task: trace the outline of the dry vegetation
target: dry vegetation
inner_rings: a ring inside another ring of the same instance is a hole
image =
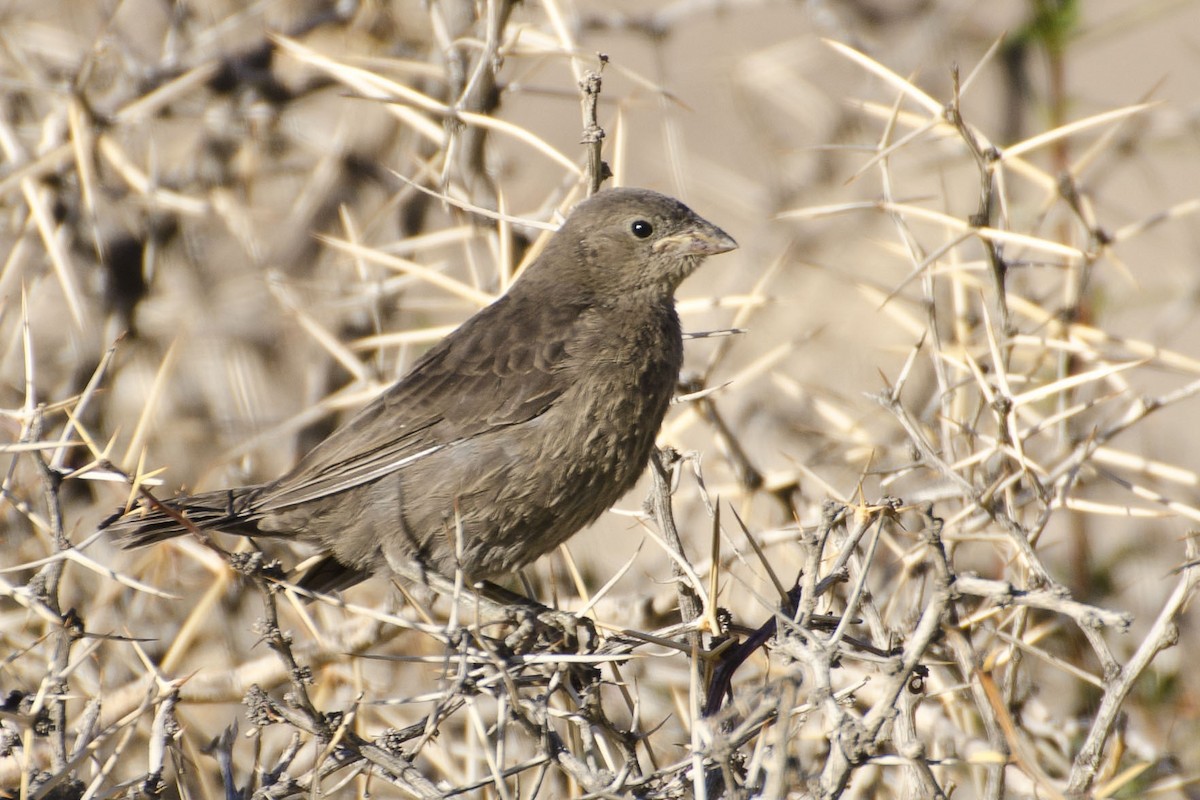
[[[1189,604],[1198,575],[1200,354],[1196,308],[1200,151],[1195,131],[1196,3],[678,3],[532,2],[45,2],[0,8],[0,320],[5,469],[0,536],[0,797],[177,797],[1196,797],[1200,644]],[[443,595],[378,577],[338,597],[304,603],[285,579],[306,552],[274,543],[191,538],[132,553],[95,534],[97,522],[140,490],[161,494],[269,479],[398,374],[431,342],[503,290],[545,229],[586,192],[597,165],[595,141],[619,182],[674,192],[743,243],[687,282],[680,308],[692,339],[679,401],[662,432],[663,462],[621,507],[512,585],[592,623],[559,630]],[[607,52],[594,130],[579,87]]]

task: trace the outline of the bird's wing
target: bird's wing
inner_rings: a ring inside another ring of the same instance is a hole
[[[310,452],[289,473],[264,487],[255,504],[257,513],[276,511],[340,492],[376,480],[437,451],[486,432],[530,420],[544,413],[568,389],[572,371],[563,367],[569,356],[566,348],[581,317],[581,307],[532,307],[530,302],[503,298],[479,313],[432,349],[408,374]]]

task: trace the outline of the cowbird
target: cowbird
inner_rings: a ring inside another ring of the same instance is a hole
[[[508,291],[429,350],[403,377],[301,459],[288,473],[268,483],[149,502],[106,522],[127,547],[144,545],[198,529],[261,537],[286,537],[316,543],[323,557],[299,579],[302,586],[316,591],[344,588],[387,566],[401,575],[461,572],[473,580],[494,578],[522,567],[590,524],[634,485],[646,464],[675,387],[684,352],[673,292],[705,257],[735,249],[736,241],[677,200],[648,190],[626,188],[603,191],[578,204]]]

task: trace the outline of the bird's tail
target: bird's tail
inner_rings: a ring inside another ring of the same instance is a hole
[[[98,526],[115,535],[124,548],[139,547],[175,537],[196,529],[205,530],[219,530],[237,534],[250,535],[259,532],[252,503],[260,487],[249,487],[223,490],[165,500],[145,501],[126,513],[122,509]]]

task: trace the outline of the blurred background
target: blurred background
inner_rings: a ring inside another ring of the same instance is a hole
[[[170,796],[220,796],[222,771],[240,782],[287,744],[235,745],[230,767],[201,749],[242,715],[241,696],[255,679],[270,692],[284,683],[255,630],[263,601],[196,541],[126,552],[93,532],[130,494],[129,474],[161,496],[266,481],[278,475],[456,325],[504,290],[538,236],[586,194],[580,81],[589,70],[602,75],[598,114],[613,182],[673,193],[739,240],[740,250],[707,263],[679,292],[684,330],[703,335],[689,341],[682,392],[715,390],[673,408],[660,439],[684,453],[674,509],[688,558],[709,581],[715,506],[723,506],[715,601],[751,628],[772,615],[770,569],[790,587],[812,550],[803,541],[828,499],[869,507],[885,495],[943,518],[951,570],[1131,616],[1128,631],[1047,601],[1022,618],[998,595],[965,599],[924,661],[935,669],[915,731],[942,789],[955,796],[1064,796],[1082,788],[1124,796],[1198,797],[1195,615],[1183,614],[1197,511],[1198,249],[1200,2],[1178,1],[587,2],[61,2],[14,2],[0,6],[0,401],[8,458],[0,523],[1,692],[10,693],[0,746],[0,787],[111,796],[154,774],[155,740],[176,754],[160,790]],[[363,702],[362,736],[422,722],[443,672],[394,659],[445,653],[443,642],[324,604],[284,609],[283,626],[306,644],[326,708]],[[649,478],[592,528],[527,572],[541,599],[570,609],[616,576],[593,612],[600,622],[648,631],[677,619],[669,557],[653,543]],[[850,576],[864,579],[877,647],[901,646],[934,591],[928,551],[904,516]],[[685,657],[677,654],[630,665],[646,721],[674,761],[699,749]],[[799,765],[746,767],[745,791],[806,796],[829,751],[831,720],[795,708]],[[488,777],[475,746],[496,732],[453,721],[414,758],[448,787]],[[921,796],[890,732],[842,791],[866,797]],[[193,675],[227,676],[171,708],[180,728],[161,734],[159,683]],[[385,577],[347,591],[347,601],[391,613],[404,604]],[[90,633],[146,638],[142,643],[92,638],[55,650],[65,610],[74,609]],[[758,657],[737,674],[746,693],[787,672],[778,655]],[[580,786],[556,777],[510,785],[511,796],[583,796]],[[1108,702],[1119,705],[1090,778],[1079,764]],[[43,708],[53,712],[71,760],[31,731]],[[973,684],[972,662],[1003,685],[1003,703]],[[290,569],[310,551],[261,542]],[[86,540],[80,559],[39,563]],[[1123,687],[1112,667],[1134,662],[1136,680]],[[501,224],[463,207],[503,211]],[[884,701],[865,688],[863,710]]]

